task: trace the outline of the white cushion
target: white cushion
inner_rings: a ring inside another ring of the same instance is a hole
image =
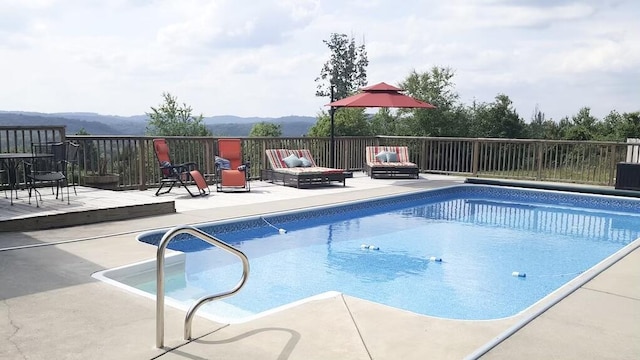
[[[379,153],[375,155],[375,157],[378,161],[383,162],[388,162],[388,152],[386,151],[380,151]]]
[[[306,167],[311,167],[312,165],[311,161],[304,157],[300,157],[299,160],[301,161],[301,165],[299,166]]]
[[[302,165],[302,161],[294,154],[292,154],[283,159],[283,161],[286,163],[287,167],[291,168],[298,167]]]

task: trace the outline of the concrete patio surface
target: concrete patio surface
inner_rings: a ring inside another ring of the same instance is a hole
[[[462,359],[527,317],[536,307],[514,317],[492,321],[456,321],[418,315],[342,294],[306,303],[241,324],[220,324],[196,316],[193,331],[194,340],[188,343],[182,339],[185,312],[166,306],[165,349],[155,349],[155,302],[91,278],[94,272],[153,258],[156,248],[136,241],[135,236],[143,231],[183,224],[194,224],[372,198],[458,184],[463,178],[427,175],[418,180],[372,180],[358,174],[346,185],[302,190],[254,181],[251,193],[215,194],[201,198],[191,198],[180,188],[162,197],[175,200],[176,213],[142,218],[39,231],[0,233],[0,359],[393,359]],[[635,250],[483,355],[492,359],[638,359],[640,353],[640,252]],[[153,189],[135,194],[153,196]],[[115,195],[126,196],[127,191]]]
[[[509,338],[504,342],[487,353],[483,358],[492,359],[514,359],[518,358],[541,359],[640,359],[640,250],[636,250],[580,288]]]

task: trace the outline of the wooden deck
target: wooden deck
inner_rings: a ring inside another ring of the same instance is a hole
[[[18,191],[18,199],[15,199],[15,192],[12,206],[10,199],[4,197],[4,193],[0,191],[0,232],[41,230],[46,229],[125,219],[172,213],[176,212],[174,199],[150,196],[149,192],[121,191],[115,191],[103,190],[85,187],[77,187],[77,196],[70,190],[69,204],[67,203],[66,192],[64,201],[56,199],[49,188],[41,188],[42,200],[40,207],[36,206],[35,198],[31,197],[31,203],[29,204],[28,193],[23,190]]]

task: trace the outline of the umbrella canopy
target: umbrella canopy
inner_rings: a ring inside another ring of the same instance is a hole
[[[393,86],[383,82],[367,87],[361,89],[361,92],[352,96],[329,103],[327,106],[336,107],[382,107],[405,108],[435,108],[435,106],[426,102],[421,101],[401,93],[402,89]]]
[[[334,123],[334,113],[337,108],[346,107],[350,107],[363,108],[367,107],[420,108],[428,109],[436,106],[401,93],[402,89],[396,87],[383,82],[374,85],[362,88],[360,93],[330,103],[325,105],[331,107],[330,116],[330,135],[331,139],[330,150],[330,155],[331,167],[335,167],[335,146]]]

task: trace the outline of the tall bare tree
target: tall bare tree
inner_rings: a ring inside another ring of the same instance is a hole
[[[365,86],[367,82],[366,68],[368,65],[368,60],[364,42],[360,45],[356,45],[355,39],[344,34],[332,33],[328,40],[323,40],[331,52],[330,58],[323,66],[320,73],[320,76],[315,79],[317,86],[316,96],[325,97],[330,97],[332,85],[334,90],[333,99],[338,100],[346,97],[354,93],[361,87]]]

